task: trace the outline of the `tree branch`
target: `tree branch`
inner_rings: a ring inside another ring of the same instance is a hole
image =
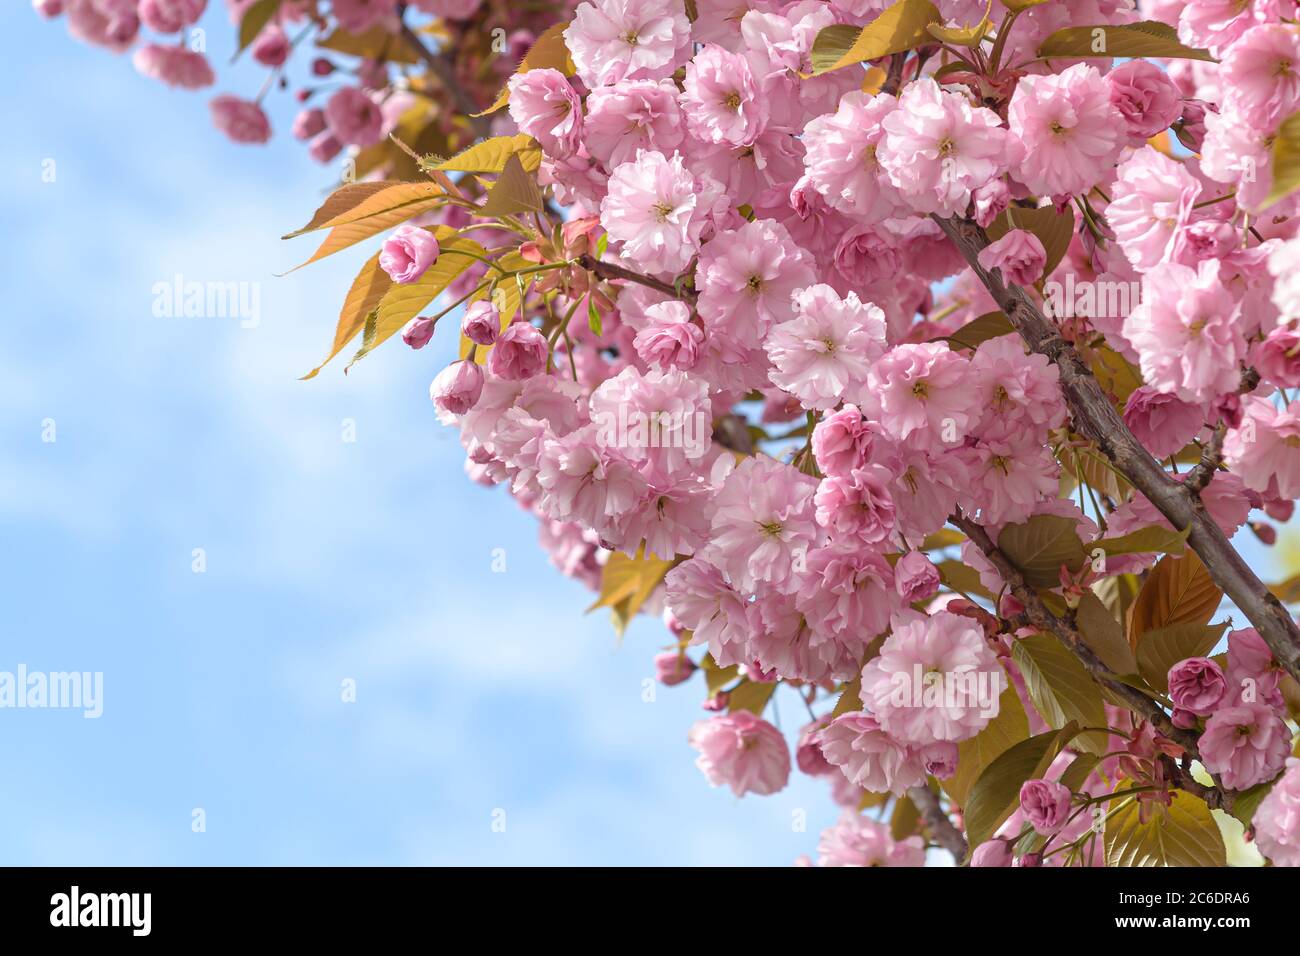
[[[452,98],[458,109],[470,124],[477,138],[486,138],[490,133],[490,120],[486,117],[477,117],[473,115],[479,112],[480,106],[462,85],[457,78],[453,62],[443,54],[433,52],[405,21],[403,16],[400,32],[402,37],[436,77]],[[405,3],[399,9],[399,17],[405,14]]]
[[[1078,658],[1093,679],[1123,700],[1136,712],[1152,723],[1161,734],[1178,744],[1194,757],[1198,756],[1197,734],[1175,727],[1169,716],[1156,701],[1138,689],[1120,680],[1107,667],[1084,640],[1074,623],[1053,614],[1033,588],[1026,584],[1021,573],[991,539],[984,527],[959,512],[948,520],[964,533],[985,555],[998,571],[1011,592],[1024,607],[1029,622],[1043,632],[1052,634]]]
[[[601,261],[588,254],[582,254],[577,261],[579,266],[605,280],[622,280],[637,283],[660,292],[672,298],[693,304],[696,298],[695,293],[689,290],[679,289],[668,283],[624,268],[614,264]]]
[[[1094,442],[1118,470],[1179,530],[1190,529],[1188,542],[1216,583],[1244,613],[1288,673],[1300,681],[1300,630],[1285,608],[1252,571],[1208,513],[1195,490],[1171,479],[1130,431],[1072,345],[1065,340],[1022,288],[1004,284],[1000,271],[983,269],[977,256],[990,243],[984,230],[970,220],[932,216],[959,250],[1031,350],[1048,358],[1059,368],[1061,387],[1079,432]]]
[[[938,795],[926,785],[919,785],[908,789],[908,795],[919,811],[929,830],[934,841],[951,853],[959,865],[965,858],[968,850],[967,842],[960,830],[956,827],[943,809]]]
[[[1035,589],[1026,584],[1022,574],[992,540],[984,527],[959,512],[949,518],[985,555],[998,571],[1011,592],[1024,607],[1029,622],[1040,630],[1054,635],[1079,659],[1092,678],[1153,725],[1160,734],[1182,747],[1189,757],[1199,759],[1199,734],[1176,727],[1159,703],[1140,690],[1126,683],[1109,670],[1083,638],[1073,621],[1057,617],[1044,603]],[[1207,788],[1193,780],[1189,774],[1181,773],[1170,777],[1180,786],[1201,797],[1213,808],[1231,808],[1234,792],[1218,786]]]

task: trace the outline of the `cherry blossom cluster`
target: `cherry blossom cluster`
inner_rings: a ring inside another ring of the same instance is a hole
[[[558,568],[590,586],[617,619],[662,614],[671,639],[653,661],[661,684],[704,683],[707,714],[688,733],[705,779],[740,796],[782,791],[794,770],[824,780],[844,816],[819,839],[818,865],[921,865],[933,845],[980,866],[1096,865],[1126,857],[1114,814],[1206,822],[1189,846],[1222,841],[1210,812],[1234,813],[1261,854],[1277,865],[1300,865],[1300,765],[1295,758],[1300,632],[1276,598],[1218,611],[1229,579],[1253,574],[1227,542],[1243,531],[1270,546],[1300,495],[1300,377],[1300,158],[1278,150],[1300,138],[1300,34],[1295,0],[748,0],[585,0],[538,20],[481,0],[412,0],[409,9],[438,16],[451,65],[438,94],[486,105],[503,87],[509,105],[475,127],[443,110],[430,119],[447,146],[498,134],[457,156],[413,142],[421,182],[445,201],[419,207],[387,237],[369,276],[390,289],[349,327],[368,341],[396,314],[407,346],[424,349],[447,314],[459,315],[460,358],[438,373],[430,389],[439,419],[459,430],[472,480],[505,489],[540,521],[541,542]],[[431,88],[380,57],[293,124],[319,159],[381,143]],[[36,0],[85,40],[124,50],[141,28],[177,34],[201,14],[204,0]],[[409,6],[384,0],[334,0],[326,16],[311,2],[287,2],[251,45],[254,58],[278,71],[302,27],[398,33]],[[184,87],[212,82],[203,58],[149,44],[135,54],[141,71]],[[1000,755],[1023,744],[1042,759],[1001,814],[987,812]],[[264,140],[270,128],[255,102],[213,104],[219,125],[238,140]],[[472,35],[499,21],[514,25],[512,56],[491,62]],[[789,740],[775,708],[795,698],[808,718]],[[444,308],[409,320],[401,305],[421,289]],[[1160,587],[1198,589],[1202,606],[1173,608]],[[1171,496],[1212,530],[1172,521]],[[534,36],[545,50],[505,80]]]
[[[431,137],[463,146],[467,128],[463,103],[489,104],[538,34],[573,5],[565,0],[523,6],[500,0],[284,0],[266,17],[259,16],[266,0],[224,0],[232,29],[240,31],[248,15],[262,25],[248,36],[245,55],[267,70],[266,82],[255,96],[219,95],[209,101],[213,122],[232,142],[262,144],[272,136],[272,123],[263,101],[273,89],[290,89],[290,63],[298,53],[304,80],[293,93],[299,107],[290,124],[293,136],[304,143],[313,159],[322,163],[380,145],[395,131],[414,140]],[[47,18],[63,17],[73,38],[118,53],[131,52],[132,64],[143,75],[183,90],[203,90],[217,83],[204,30],[199,26],[209,0],[32,0],[37,12]],[[420,80],[411,47],[399,39],[404,24],[423,30],[436,28],[438,38],[424,45],[445,60],[466,99],[449,97],[446,89]]]
[[[520,248],[558,269],[554,299],[506,320],[488,301],[470,307],[461,331],[482,355],[448,366],[431,389],[442,418],[460,429],[473,479],[504,486],[542,520],[542,541],[560,567],[598,589],[608,555],[656,556],[672,566],[641,610],[662,611],[676,642],[655,660],[663,684],[730,672],[689,737],[707,780],[741,795],[782,790],[793,768],[827,780],[846,817],[821,839],[821,864],[918,864],[919,840],[898,841],[860,809],[955,777],[963,748],[995,719],[1001,687],[1013,687],[1035,733],[1050,729],[1013,656],[1016,643],[1037,631],[1006,577],[973,539],[949,535],[954,514],[980,525],[995,543],[1004,529],[1045,516],[1065,521],[1089,554],[1100,540],[1172,526],[1152,502],[1113,477],[1064,400],[1058,366],[1005,327],[968,342],[960,330],[1002,309],[985,276],[1019,287],[1076,349],[1129,377],[1106,386],[1129,428],[1178,483],[1204,454],[1217,454],[1198,499],[1229,538],[1246,525],[1267,545],[1300,491],[1300,417],[1287,392],[1300,385],[1300,295],[1295,198],[1271,199],[1270,144],[1300,106],[1300,41],[1292,2],[1042,3],[1014,13],[993,2],[996,47],[935,44],[849,69],[815,70],[812,45],[827,26],[869,24],[886,3],[699,3],[691,11],[674,0],[583,0],[563,35],[574,69],[529,69],[510,80],[509,116],[541,146],[539,181],[566,211],[562,238]],[[1235,794],[1281,779],[1256,813],[1252,834],[1274,863],[1300,863],[1299,770],[1285,770],[1293,739],[1282,668],[1256,630],[1231,631],[1226,656],[1185,658],[1168,672],[1167,725],[1107,701],[1108,756],[1080,781],[1060,782],[1080,747],[1066,746],[972,859],[976,865],[1095,863],[1104,858],[1089,805],[1132,785],[1144,810],[1169,804],[1189,738],[1215,785]],[[1051,34],[1070,26],[1118,26],[1162,19],[1199,59],[1040,58],[1035,53]],[[794,749],[758,707],[734,705],[743,687],[777,682],[797,692],[812,714]],[[1109,578],[1150,576],[1155,549],[1063,571],[1054,593],[1070,607]],[[942,227],[946,219],[990,230],[973,269]],[[950,28],[977,23],[987,4],[957,0],[937,4]],[[1043,216],[1070,212],[1071,233],[1053,253]],[[983,598],[942,569],[953,563],[972,570]],[[955,679],[948,695],[921,699],[933,676]],[[434,323],[416,319],[407,342],[422,345]],[[1025,833],[1070,852],[1025,851]],[[610,429],[610,422],[651,422],[651,432]],[[688,440],[702,418],[711,441]]]

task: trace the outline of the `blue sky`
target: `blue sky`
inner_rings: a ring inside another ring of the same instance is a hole
[[[169,90],[136,74],[128,61],[71,41],[62,23],[43,23],[22,3],[4,4],[0,19],[11,49],[0,67],[0,101],[9,132],[0,142],[6,314],[0,377],[0,670],[103,671],[104,715],[95,721],[68,710],[0,710],[0,746],[9,758],[0,793],[0,864],[789,864],[836,815],[821,786],[800,778],[777,797],[740,799],[706,786],[684,738],[700,711],[697,687],[660,691],[654,704],[641,701],[642,682],[665,633],[656,621],[638,621],[620,646],[603,614],[582,615],[591,596],[553,570],[536,543],[536,524],[504,495],[469,483],[455,436],[436,424],[426,387],[455,347],[446,335],[418,354],[393,343],[344,375],[333,365],[310,383],[296,380],[324,354],[344,292],[368,250],[358,248],[286,278],[274,278],[310,254],[312,239],[284,243],[277,237],[305,222],[332,179],[286,133],[293,110],[284,93],[271,98],[277,137],[267,149],[232,146],[210,126],[205,96]],[[156,318],[153,287],[179,273],[188,281],[260,282],[260,324],[244,329],[236,318]],[[205,17],[213,63],[227,63],[234,40],[219,3]],[[261,75],[247,67],[223,73],[222,90],[251,96]],[[782,698],[786,730],[800,723],[793,694]],[[492,549],[506,548],[507,573],[492,572]],[[341,681],[357,681],[357,702],[341,702]],[[193,808],[206,811],[206,833],[191,832]],[[808,833],[792,829],[796,809],[808,810]],[[205,549],[207,571],[192,572],[193,549]],[[491,830],[495,809],[506,810],[505,833]],[[356,442],[342,441],[345,419],[354,422]],[[54,420],[55,442],[41,441],[45,421]]]

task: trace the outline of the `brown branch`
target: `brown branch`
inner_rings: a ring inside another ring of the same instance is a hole
[[[629,270],[617,265],[601,261],[588,254],[584,254],[577,258],[577,264],[585,270],[593,273],[602,279],[630,281],[658,291],[667,296],[689,303],[694,303],[696,296],[694,292],[686,289],[679,289],[669,283]]]
[[[1093,441],[1122,474],[1179,530],[1189,530],[1188,542],[1214,580],[1251,622],[1287,672],[1300,681],[1300,629],[1287,611],[1230,544],[1222,530],[1209,515],[1195,490],[1171,479],[1132,434],[1082,359],[1022,288],[1005,284],[999,270],[985,270],[978,262],[979,253],[990,244],[987,235],[976,223],[960,218],[946,219],[937,215],[933,217],[956,246],[1031,350],[1048,358],[1059,368],[1061,388],[1079,432]]]
[[[459,81],[453,61],[443,54],[433,52],[403,19],[399,30],[402,37],[436,77],[444,88],[451,96],[457,108],[469,122],[477,138],[486,138],[490,133],[490,121],[487,117],[473,116],[480,111],[480,106]],[[405,12],[404,4],[400,9],[400,14]]]
[[[908,794],[927,826],[934,841],[952,854],[958,864],[964,860],[968,850],[967,842],[960,830],[956,827],[943,809],[938,795],[926,785],[919,785],[909,789]]]
[[[1120,680],[1101,660],[1083,638],[1074,623],[1052,613],[1033,588],[1026,584],[1022,574],[992,540],[984,527],[959,512],[948,520],[966,535],[985,555],[998,571],[1012,593],[1024,608],[1030,624],[1041,631],[1052,634],[1078,658],[1093,679],[1124,701],[1132,709],[1153,724],[1161,734],[1178,744],[1193,756],[1198,756],[1197,736],[1190,731],[1175,727],[1169,716],[1156,701],[1140,690]]]
[[[905,52],[894,54],[890,59],[887,75],[880,90],[880,94],[893,95],[898,93],[902,83],[907,54]]]
[[[1220,421],[1215,428],[1209,441],[1203,451],[1201,458],[1184,479],[1183,486],[1193,493],[1199,495],[1211,481],[1223,462],[1223,445],[1226,433],[1226,425]]]
[[[1182,747],[1189,757],[1199,759],[1199,734],[1176,726],[1158,702],[1137,688],[1119,679],[1101,660],[1083,638],[1073,620],[1058,617],[1046,605],[1035,590],[1026,583],[1022,574],[992,540],[984,527],[959,512],[949,518],[985,555],[998,571],[1011,592],[1024,607],[1029,623],[1041,631],[1052,634],[1078,658],[1093,679],[1153,725],[1160,734]],[[1213,808],[1230,808],[1234,793],[1219,786],[1207,788],[1193,780],[1189,774],[1184,773],[1171,777],[1178,785],[1201,797]],[[1189,781],[1194,786],[1184,786],[1185,781]]]

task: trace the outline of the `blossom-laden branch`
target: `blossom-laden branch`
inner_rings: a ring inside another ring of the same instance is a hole
[[[908,794],[927,826],[934,841],[952,854],[955,860],[959,862],[965,859],[968,850],[967,841],[943,809],[939,796],[927,786],[919,785],[909,789]]]
[[[1300,681],[1300,632],[1293,618],[1236,551],[1206,509],[1199,493],[1202,487],[1191,487],[1171,479],[1131,432],[1073,346],[1065,340],[1022,287],[1005,283],[1000,271],[983,268],[978,255],[990,244],[986,232],[973,221],[934,215],[934,219],[955,245],[1032,351],[1046,357],[1059,368],[1061,388],[1079,431],[1095,443],[1114,465],[1178,530],[1189,530],[1188,541],[1215,582],[1243,612],[1290,675]],[[1216,464],[1201,469],[1195,480],[1208,484]]]

